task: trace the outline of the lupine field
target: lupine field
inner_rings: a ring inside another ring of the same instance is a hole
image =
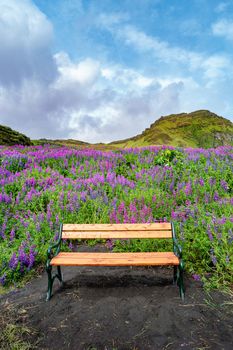
[[[177,234],[183,249],[186,271],[196,279],[217,287],[222,285],[231,286],[233,281],[233,167],[233,147],[221,147],[214,149],[176,149],[172,147],[151,147],[103,152],[91,149],[75,149],[53,146],[25,146],[0,147],[0,284],[7,287],[19,281],[30,271],[45,263],[47,247],[58,237],[59,222],[68,223],[126,223],[174,221]],[[108,241],[98,242],[91,240],[90,244],[103,243],[108,249],[129,251],[167,250],[167,241],[142,240]],[[77,249],[80,242],[65,242],[67,250]]]

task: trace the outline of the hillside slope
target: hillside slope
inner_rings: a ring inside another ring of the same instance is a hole
[[[59,146],[69,147],[73,147],[88,146],[89,144],[89,143],[82,141],[71,139],[41,139],[37,140],[33,140],[33,143],[36,145],[43,145],[47,144]]]
[[[22,145],[31,145],[32,143],[30,139],[25,135],[14,130],[9,127],[8,127],[1,125],[0,126],[0,145],[13,145],[17,144]]]
[[[184,147],[204,147],[202,148],[215,147],[221,145],[233,145],[233,123],[230,121],[207,110],[200,110],[190,113],[172,114],[167,116],[163,116],[152,124],[140,134],[136,136],[123,140],[111,142],[111,144],[120,147],[128,147],[152,145],[168,145]]]

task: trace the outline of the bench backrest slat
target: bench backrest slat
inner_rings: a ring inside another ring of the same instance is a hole
[[[129,238],[127,239],[136,238],[172,238],[172,234],[171,223],[148,223],[143,224],[63,224],[62,237],[64,239],[106,239],[111,238],[120,239]]]

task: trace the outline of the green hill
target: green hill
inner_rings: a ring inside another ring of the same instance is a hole
[[[31,145],[32,143],[30,139],[31,138],[29,138],[23,134],[20,133],[14,130],[13,130],[9,127],[4,126],[0,125],[0,145],[13,145],[17,144],[22,145]]]
[[[33,143],[36,145],[43,145],[47,144],[59,146],[71,147],[75,147],[86,146],[90,145],[89,143],[77,140],[69,139],[46,139],[42,138],[44,139],[34,140],[33,139]]]
[[[13,144],[30,145],[49,144],[59,146],[76,147],[80,148],[84,147],[108,150],[124,147],[136,147],[152,145],[169,145],[181,147],[201,147],[203,148],[216,147],[220,145],[233,145],[233,123],[230,121],[207,110],[200,110],[195,112],[187,113],[173,114],[161,117],[152,124],[139,135],[126,139],[112,142],[108,144],[99,143],[97,144],[91,144],[82,141],[69,139],[65,140],[58,139],[60,140],[43,139],[31,141],[28,137],[5,126],[0,126],[0,145],[15,145]]]
[[[154,122],[150,127],[146,129],[139,135],[126,139],[112,142],[109,144],[121,147],[130,147],[152,145],[168,145],[184,147],[200,147],[204,148],[215,147],[221,145],[233,145],[233,123],[230,121],[207,110],[201,110],[190,113],[172,114],[167,116],[163,116]]]

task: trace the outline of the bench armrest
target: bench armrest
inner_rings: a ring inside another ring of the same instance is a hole
[[[173,251],[177,257],[178,256],[181,260],[182,256],[182,249],[178,242],[176,237],[174,224],[175,223],[171,222],[172,230],[173,246]]]
[[[176,240],[173,240],[173,250],[176,256],[177,255],[181,260],[182,256],[182,249],[181,247]]]
[[[63,225],[62,223],[60,224],[59,235],[58,240],[52,245],[48,248],[47,253],[47,262],[48,260],[50,264],[50,260],[60,252],[61,243],[62,237],[62,229]]]

